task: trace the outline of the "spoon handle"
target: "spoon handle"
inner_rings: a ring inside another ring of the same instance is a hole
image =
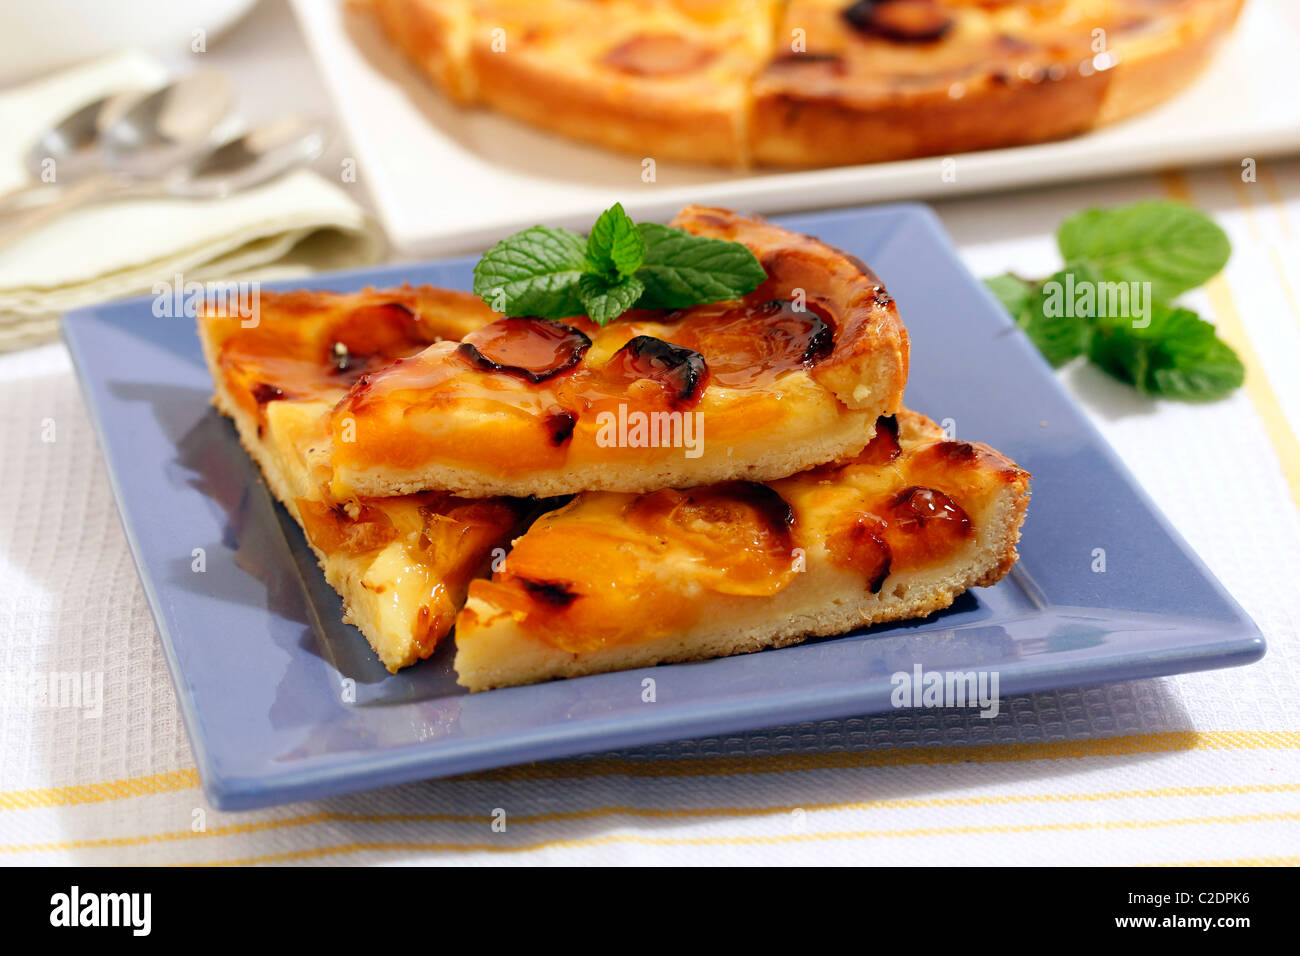
[[[28,235],[71,210],[93,202],[117,191],[121,184],[117,177],[108,173],[98,173],[85,178],[67,189],[56,199],[4,221],[0,226],[0,247],[4,247]]]
[[[53,200],[51,194],[58,195],[59,189],[46,183],[29,182],[0,193],[0,215],[7,216]]]

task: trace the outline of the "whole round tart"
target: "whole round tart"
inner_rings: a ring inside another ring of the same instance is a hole
[[[529,0],[367,0],[394,43],[455,102],[487,107],[564,135],[644,157],[729,165],[822,166],[862,163],[1018,145],[1068,137],[1150,108],[1183,88],[1198,74],[1235,20],[1244,0]]]

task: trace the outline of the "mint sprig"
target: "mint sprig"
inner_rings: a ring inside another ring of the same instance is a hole
[[[631,308],[672,309],[736,298],[754,290],[767,276],[750,249],[739,243],[699,236],[655,223],[635,223],[617,203],[599,217],[585,240],[572,231],[535,226],[506,238],[487,251],[475,267],[474,292],[503,315],[560,319],[583,314],[603,326]]]
[[[1092,333],[1088,354],[1092,361],[1115,377],[1134,385],[1143,393],[1187,400],[1199,400],[1228,393],[1241,385],[1244,379],[1244,367],[1234,351],[1217,337],[1214,327],[1189,310],[1159,303],[1152,312],[1150,326],[1135,329],[1131,324],[1101,324]]]
[[[1230,243],[1225,233],[1209,216],[1187,205],[1164,201],[1145,201],[1112,209],[1092,208],[1067,219],[1058,230],[1057,242],[1065,262],[1087,262],[1101,280],[1151,282],[1156,299],[1167,301],[1206,282],[1223,269],[1230,255]]]
[[[1218,399],[1242,385],[1245,370],[1235,352],[1217,336],[1214,327],[1190,310],[1171,305],[1172,298],[1209,280],[1223,268],[1231,251],[1227,236],[1211,218],[1189,206],[1168,202],[1142,202],[1113,209],[1091,209],[1067,219],[1057,232],[1058,245],[1068,265],[1045,280],[1028,280],[1009,273],[985,280],[989,288],[1052,366],[1056,368],[1082,355],[1114,377],[1132,385],[1145,394],[1189,401]],[[1098,306],[1107,282],[1149,292],[1142,316],[1106,315]],[[1089,289],[1095,294],[1092,307],[1062,309],[1062,288]]]

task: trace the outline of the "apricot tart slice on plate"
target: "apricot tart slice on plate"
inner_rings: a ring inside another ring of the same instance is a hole
[[[528,503],[503,499],[464,500],[439,492],[336,504],[328,498],[330,409],[362,374],[414,354],[445,337],[456,339],[491,321],[494,316],[476,296],[434,288],[407,288],[341,295],[326,292],[262,293],[254,321],[208,313],[200,316],[197,329],[215,386],[215,406],[234,421],[242,444],[262,470],[269,488],[303,529],[330,585],[343,597],[344,620],[359,628],[390,672],[429,656],[450,630],[472,577],[488,570],[493,550],[501,548],[518,529]]]
[[[490,580],[474,580],[456,626],[458,682],[475,690],[780,647],[878,622],[918,617],[946,607],[968,587],[993,585],[1012,567],[1028,497],[1029,474],[987,445],[946,440],[939,426],[920,415],[904,411],[880,421],[870,445],[851,458],[766,484],[737,480],[689,490],[662,490],[642,495],[584,492],[562,508],[542,516],[519,539]]]
[[[746,245],[768,278],[743,298],[674,310],[631,309],[602,327],[586,319],[503,318],[476,329],[459,341],[439,341],[411,357],[360,376],[332,414],[332,495],[337,501],[438,489],[468,496],[547,496],[593,490],[640,492],[734,480],[776,479],[858,451],[871,439],[877,418],[898,410],[908,370],[908,340],[894,303],[879,279],[861,261],[813,238],[719,209],[688,207],[671,224],[686,233]]]

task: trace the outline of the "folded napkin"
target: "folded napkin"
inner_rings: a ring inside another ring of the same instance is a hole
[[[149,292],[155,282],[225,280],[261,281],[302,276],[322,269],[371,264],[382,255],[382,242],[374,225],[344,190],[304,168],[263,185],[220,200],[149,199],[106,203],[75,210],[11,245],[0,247],[0,351],[21,348],[55,336],[60,313],[107,299]],[[80,106],[112,91],[155,88],[167,79],[162,66],[141,53],[127,52],[0,94],[0,194],[29,181],[23,157],[48,126]]]

